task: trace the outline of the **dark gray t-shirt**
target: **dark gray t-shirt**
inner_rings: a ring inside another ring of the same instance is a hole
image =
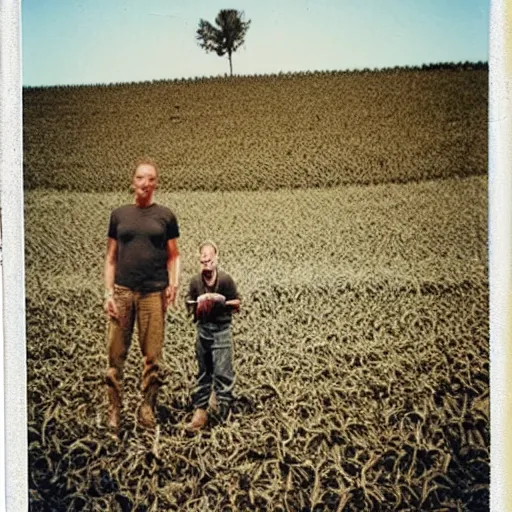
[[[136,291],[147,293],[165,289],[169,285],[167,266],[168,253],[167,248],[167,241],[179,237],[179,229],[176,217],[171,210],[166,207],[153,203],[150,207],[140,208],[135,205],[126,205],[113,210],[111,214],[108,232],[108,237],[115,239],[118,247],[115,279],[115,283],[129,288]]]
[[[240,299],[235,282],[229,274],[223,271],[218,269],[216,281],[212,287],[207,287],[200,273],[193,277],[190,282],[187,299],[195,301],[199,295],[206,293],[218,293],[224,296],[226,300]],[[222,304],[216,303],[207,318],[201,318],[200,322],[209,322],[221,325],[228,324],[232,321],[232,311],[230,307]],[[194,321],[198,320],[194,315]]]

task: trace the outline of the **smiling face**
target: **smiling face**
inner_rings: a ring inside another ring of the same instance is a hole
[[[143,205],[151,204],[154,191],[157,185],[157,173],[156,169],[152,164],[139,164],[133,175],[132,186],[135,196],[136,203]]]

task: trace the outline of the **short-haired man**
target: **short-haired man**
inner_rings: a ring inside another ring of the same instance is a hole
[[[235,282],[229,274],[217,268],[218,260],[218,249],[214,242],[206,241],[199,246],[200,264],[200,272],[191,279],[188,292],[187,305],[189,312],[193,313],[196,326],[196,354],[198,365],[197,387],[192,399],[195,411],[191,422],[186,425],[187,430],[198,430],[206,426],[208,419],[207,409],[213,386],[215,394],[219,419],[223,421],[227,418],[233,399],[233,390],[235,383],[233,364],[232,313],[240,310],[240,299]]]

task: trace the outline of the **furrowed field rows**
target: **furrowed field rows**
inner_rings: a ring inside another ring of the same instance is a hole
[[[170,314],[166,339],[167,380],[158,409],[160,432],[152,436],[136,428],[132,412],[137,408],[140,361],[134,349],[129,356],[126,379],[125,429],[120,443],[111,441],[104,426],[102,382],[104,340],[99,308],[92,294],[66,293],[49,308],[31,300],[30,315],[43,320],[29,326],[29,446],[33,508],[46,503],[53,510],[75,510],[87,503],[87,510],[155,510],[316,510],[375,510],[379,507],[421,510],[455,509],[463,505],[468,510],[484,510],[488,499],[489,448],[486,295],[473,292],[432,297],[416,296],[356,297],[352,292],[343,296],[315,291],[307,297],[267,295],[266,300],[275,306],[260,309],[256,298],[248,301],[247,310],[237,321],[235,356],[239,394],[229,425],[212,428],[194,437],[185,436],[182,425],[190,415],[190,395],[195,373],[192,327],[182,314]]]
[[[197,268],[196,255],[197,245],[205,238],[214,238],[221,246],[223,262],[247,294],[259,289],[320,286],[342,288],[364,285],[388,288],[408,286],[448,286],[466,281],[476,285],[487,282],[487,177],[474,177],[462,180],[445,180],[415,184],[300,191],[217,193],[159,193],[156,200],[171,207],[179,218],[181,233],[180,246],[184,254],[183,269],[185,281]],[[80,194],[37,191],[26,194],[26,261],[30,278],[45,280],[45,286],[73,287],[82,282],[91,289],[100,291],[108,220],[111,209],[132,199],[122,194]]]
[[[151,435],[136,427],[133,414],[138,402],[140,362],[135,341],[127,363],[125,425],[120,443],[109,438],[104,425],[105,321],[102,312],[102,272],[106,228],[110,209],[130,199],[121,193],[87,194],[34,191],[26,193],[27,328],[30,485],[31,510],[337,510],[485,510],[488,505],[489,460],[488,361],[487,177],[412,184],[269,192],[199,192],[159,193],[156,200],[173,208],[180,220],[184,283],[197,268],[196,245],[205,237],[215,238],[221,249],[221,264],[238,280],[244,306],[234,325],[238,398],[230,422],[190,437],[180,427],[190,414],[190,395],[195,375],[193,328],[183,309],[169,314],[166,335],[167,383],[158,406],[159,430]]]
[[[82,191],[120,191],[125,189],[132,160],[141,154],[153,155],[160,165],[162,186],[166,190],[266,190],[414,181],[444,177],[485,174],[487,169],[487,70],[446,70],[403,70],[395,72],[314,74],[181,83],[166,82],[61,88],[25,88],[23,94],[24,140],[24,184],[27,189],[42,188]]]

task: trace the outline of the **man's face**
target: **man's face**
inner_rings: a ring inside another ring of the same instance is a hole
[[[142,199],[147,199],[151,197],[155,189],[157,182],[157,174],[155,168],[149,164],[140,164],[133,175],[133,188],[136,196]]]
[[[211,246],[206,246],[202,248],[200,255],[200,262],[201,272],[204,277],[209,278],[213,275],[217,265],[217,257],[214,250]]]

